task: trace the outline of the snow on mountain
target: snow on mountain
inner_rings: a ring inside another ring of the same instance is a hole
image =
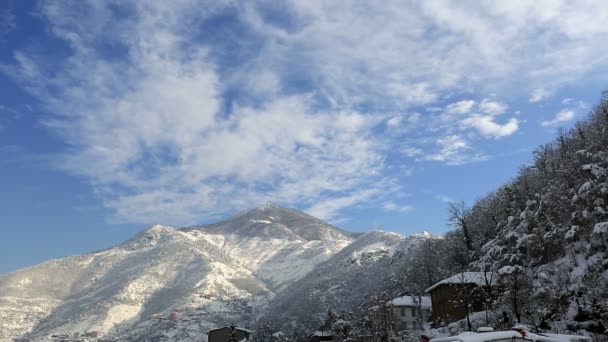
[[[325,260],[349,244],[354,240],[351,234],[327,223],[297,210],[282,208],[273,204],[268,204],[248,211],[226,221],[211,225],[189,228],[184,231],[190,234],[198,234],[211,238],[232,258],[240,261],[242,265],[251,271],[275,291],[283,289],[288,283],[299,279],[311,271],[316,265]]]
[[[355,241],[353,235],[294,209],[287,209],[272,205],[264,205],[217,224],[181,229],[156,225],[139,233],[131,239],[115,247],[99,252],[50,261],[36,266],[0,276],[0,341],[7,341],[19,336],[40,339],[56,334],[71,334],[94,331],[100,331],[121,338],[148,340],[160,334],[169,339],[184,333],[199,334],[219,325],[235,323],[249,325],[256,316],[263,312],[270,299],[310,273]],[[357,252],[373,254],[385,248],[379,244],[369,250]],[[178,315],[182,325],[169,318]]]
[[[299,281],[290,285],[269,304],[269,314],[271,321],[280,322],[284,331],[288,331],[299,325],[307,329],[316,328],[322,323],[319,318],[325,313],[328,307],[338,311],[354,311],[371,295],[387,289],[395,288],[399,283],[404,264],[408,259],[409,253],[428,237],[421,235],[414,235],[406,237],[394,233],[379,231],[372,231],[363,235],[321,264]]]
[[[294,209],[284,208],[268,202],[267,204],[247,211],[225,221],[219,223],[197,227],[192,227],[184,230],[199,230],[226,235],[234,234],[244,237],[261,237],[298,239],[304,241],[322,240],[320,241],[352,239],[352,234],[298,210]]]
[[[224,256],[219,249],[210,244],[190,239],[173,227],[153,226],[121,245],[98,253],[56,260],[0,277],[0,291],[3,301],[13,300],[14,305],[0,308],[8,317],[2,324],[3,338],[15,336],[31,329],[30,337],[39,338],[55,333],[68,333],[93,331],[114,332],[128,329],[138,322],[148,319],[154,314],[167,315],[172,310],[241,298],[255,300],[256,296],[266,297],[269,290],[250,271]],[[27,319],[32,311],[39,313],[38,319]],[[37,309],[44,304],[45,310]],[[29,306],[25,299],[33,302]],[[216,323],[211,320],[210,326]]]

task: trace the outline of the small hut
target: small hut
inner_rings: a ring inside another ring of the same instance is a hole
[[[208,331],[208,342],[224,342],[231,341],[231,334],[234,338],[234,341],[239,342],[244,341],[248,341],[251,334],[249,330],[233,326],[226,326],[224,327],[215,329]]]

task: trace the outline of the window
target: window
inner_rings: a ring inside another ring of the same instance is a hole
[[[400,310],[400,314],[402,317],[406,316],[406,310],[405,308],[401,308]]]

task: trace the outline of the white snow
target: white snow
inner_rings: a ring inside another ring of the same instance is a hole
[[[107,313],[106,319],[103,321],[100,331],[108,331],[114,327],[115,325],[123,323],[127,321],[136,319],[141,309],[141,305],[134,305],[120,304],[110,308]]]
[[[259,220],[251,219],[251,222],[254,223],[272,224],[274,222],[272,222],[268,220]]]
[[[592,191],[590,190],[594,187],[593,186],[592,182],[588,181],[587,181],[579,188],[578,193],[580,195],[586,195],[587,192]]]
[[[463,272],[442,280],[425,290],[428,293],[441,285],[448,284],[474,284],[478,286],[486,286],[486,283],[489,282],[491,286],[496,284],[496,275],[492,275],[491,273],[477,272]]]
[[[595,224],[593,231],[594,234],[604,234],[608,233],[608,222],[603,222]]]
[[[521,334],[515,331],[499,331],[495,332],[478,333],[470,332],[465,332],[458,335],[449,337],[433,338],[430,342],[451,342],[455,341],[468,342],[484,342],[496,340],[508,340],[516,338],[522,338]]]
[[[420,306],[423,309],[430,309],[432,305],[431,302],[431,298],[427,296],[418,297],[408,296],[404,296],[393,299],[391,302],[393,306],[399,307],[403,306],[404,307],[416,307]]]

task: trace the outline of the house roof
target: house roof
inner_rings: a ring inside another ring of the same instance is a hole
[[[528,332],[523,337],[519,332],[513,331],[497,331],[495,332],[478,333],[470,332],[464,332],[456,336],[435,338],[431,339],[431,342],[477,342],[500,341],[510,340],[514,341],[537,342],[582,342],[580,341],[590,342],[591,338],[584,336],[575,335],[541,334],[536,334]]]
[[[321,337],[326,336],[331,336],[334,334],[330,331],[315,331],[308,336],[317,336]]]
[[[454,275],[448,278],[442,280],[425,290],[426,293],[429,293],[438,287],[442,285],[453,284],[473,284],[479,286],[486,286],[488,281],[492,286],[496,284],[496,275],[489,272],[462,272]]]
[[[212,332],[227,329],[231,329],[231,327],[229,326],[226,326],[222,327],[209,330],[207,334],[211,333]],[[243,329],[245,328],[235,327],[235,330],[237,330],[251,334],[252,332],[251,330]]]
[[[419,307],[419,297],[420,299],[420,307],[423,309],[430,309],[432,305],[431,304],[431,298],[427,296],[418,297],[410,296],[404,296],[393,299],[391,302],[393,306],[398,307]]]
[[[431,342],[483,342],[497,340],[517,340],[519,341],[524,340],[522,335],[515,331],[499,331],[497,332],[478,333],[470,332],[465,332],[455,336],[435,338],[431,339]]]

